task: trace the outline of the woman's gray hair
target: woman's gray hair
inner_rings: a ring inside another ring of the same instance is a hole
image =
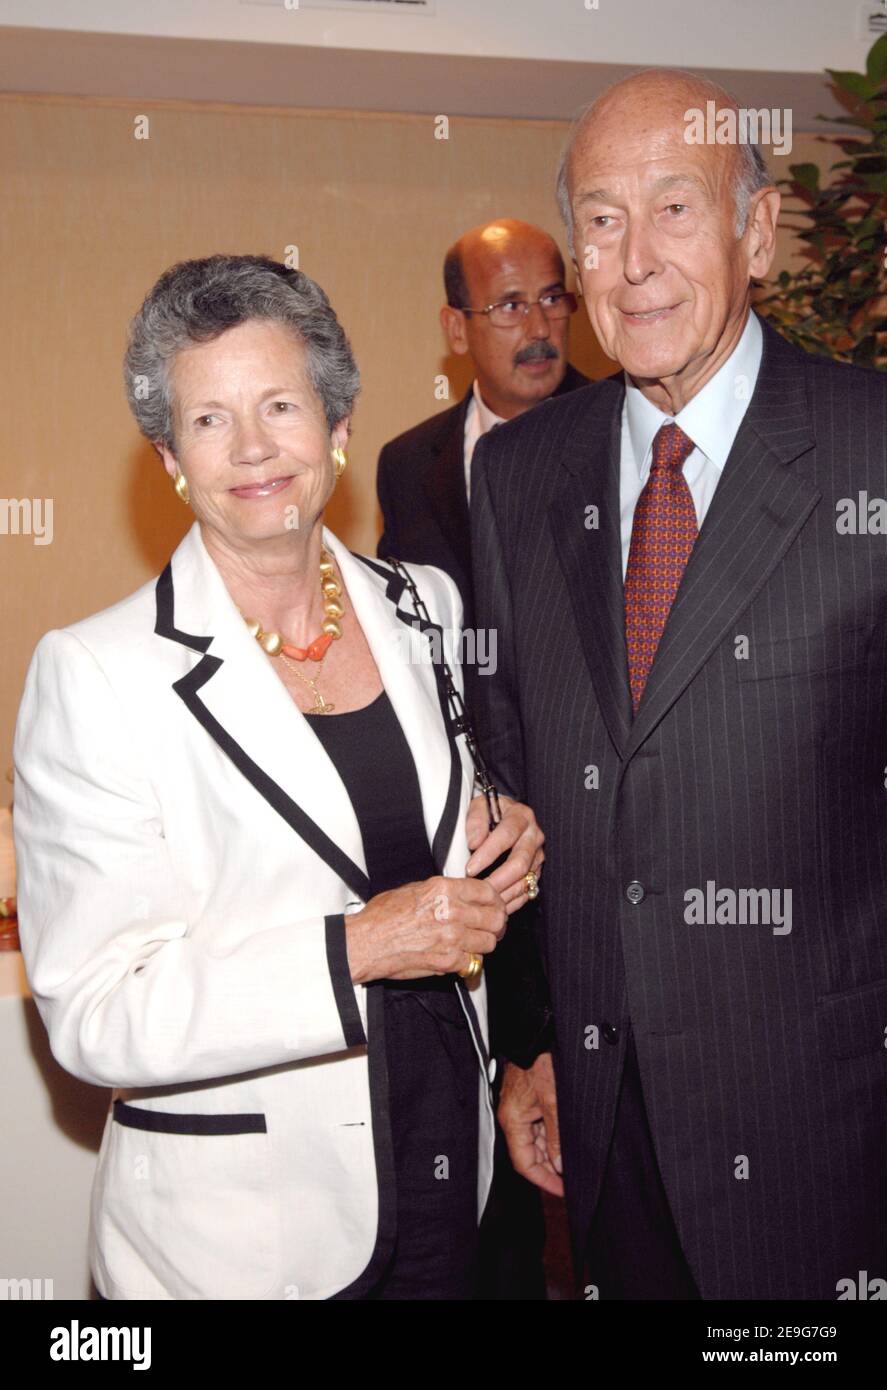
[[[169,365],[180,350],[219,337],[224,331],[253,319],[268,319],[289,328],[305,347],[308,376],[320,400],[330,430],[351,412],[361,382],[350,344],[323,289],[307,275],[262,255],[218,255],[180,262],[163,273],[130,323],[124,370],[128,402],[142,434],[175,453],[173,410],[169,384]]]
[[[733,187],[735,214],[734,230],[737,240],[746,230],[750,200],[754,193],[771,185],[773,181],[759,147],[753,143],[740,142],[737,147],[738,156]],[[574,146],[587,117],[596,102],[590,102],[580,111],[571,128],[558,167],[556,181],[556,196],[561,216],[567,231],[567,240],[571,256],[575,261],[574,230],[569,192],[569,166]],[[723,95],[722,90],[713,86],[712,90]]]

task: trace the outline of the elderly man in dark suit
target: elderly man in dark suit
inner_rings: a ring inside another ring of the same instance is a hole
[[[500,1112],[517,1169],[553,1192],[565,1188],[575,1251],[587,1257],[587,1298],[835,1299],[860,1281],[887,1277],[887,552],[866,506],[847,527],[848,500],[887,496],[887,381],[878,374],[809,355],[787,343],[750,309],[750,285],[771,267],[779,196],[752,145],[690,143],[689,120],[709,101],[738,117],[728,94],[689,74],[653,69],[610,87],[574,126],[558,183],[588,313],[601,344],[625,371],[574,396],[547,403],[480,442],[472,491],[478,622],[498,629],[498,671],[477,685],[477,731],[501,786],[533,804],[548,839],[537,937],[551,999],[529,1018],[504,1080]]]
[[[576,308],[576,298],[566,288],[564,261],[554,239],[540,228],[515,219],[501,219],[469,230],[448,250],[443,268],[447,302],[439,315],[452,353],[471,356],[477,376],[459,403],[408,430],[383,447],[378,464],[378,492],[384,528],[377,555],[438,565],[455,579],[464,602],[464,627],[473,627],[469,507],[471,461],[476,441],[491,427],[520,415],[551,395],[561,395],[589,382],[567,362],[569,318]]]

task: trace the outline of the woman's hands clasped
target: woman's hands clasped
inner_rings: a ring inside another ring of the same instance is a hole
[[[376,979],[411,979],[462,972],[473,954],[483,956],[494,950],[505,931],[508,916],[529,901],[526,875],[532,871],[538,878],[544,858],[542,832],[530,807],[501,796],[502,821],[490,831],[484,797],[472,800],[466,818],[466,836],[471,853],[464,878],[434,877],[377,894],[359,911],[346,918],[346,945],[352,982],[365,984]],[[484,880],[476,876],[508,850],[508,858]]]

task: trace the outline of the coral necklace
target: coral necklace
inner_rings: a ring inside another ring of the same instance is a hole
[[[264,630],[261,623],[256,619],[243,615],[249,632],[270,657],[281,656],[286,664],[302,682],[309,686],[315,698],[315,705],[310,714],[324,714],[334,711],[334,705],[325,701],[315,684],[320,671],[313,677],[304,676],[293,663],[311,660],[320,666],[332,642],[342,637],[341,620],[345,612],[340,601],[341,587],[336,578],[333,563],[326,549],[321,549],[320,578],[325,617],[320,634],[304,648],[288,643],[279,632]]]

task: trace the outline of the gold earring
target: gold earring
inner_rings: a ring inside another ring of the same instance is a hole
[[[176,475],[174,481],[174,488],[177,494],[182,501],[187,504],[190,500],[190,495],[188,483],[184,474],[177,468]]]
[[[347,458],[343,447],[338,447],[332,451],[332,456],[334,461],[335,475],[337,479],[341,477],[344,472],[347,465]]]

